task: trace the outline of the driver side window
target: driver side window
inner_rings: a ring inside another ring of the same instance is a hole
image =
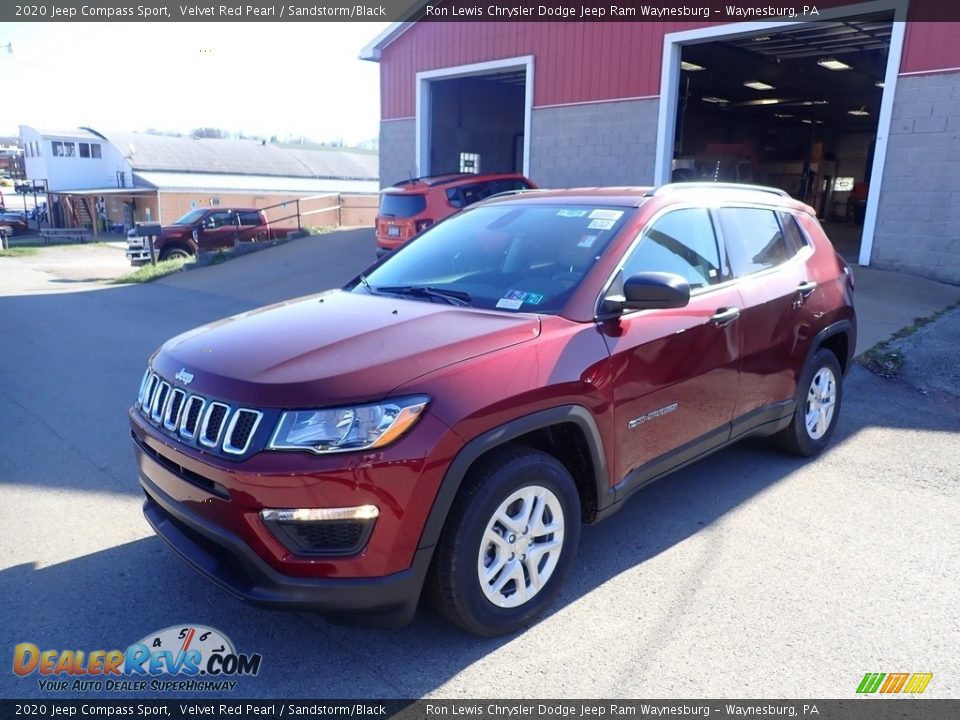
[[[677,274],[687,280],[692,291],[724,281],[722,266],[714,228],[707,209],[691,208],[669,212],[644,231],[643,237],[626,262],[621,273],[624,278],[642,272],[665,272]]]

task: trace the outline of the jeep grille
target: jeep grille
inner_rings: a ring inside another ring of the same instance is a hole
[[[228,455],[239,456],[247,452],[263,415],[259,410],[242,407],[237,407],[174,387],[157,374],[148,370],[142,380],[136,406],[143,418],[155,426],[179,437],[182,442],[220,450]]]

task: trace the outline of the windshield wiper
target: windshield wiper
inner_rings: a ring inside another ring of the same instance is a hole
[[[379,286],[372,289],[376,292],[421,297],[430,299],[438,298],[453,305],[462,306],[470,306],[471,295],[467,292],[428,286],[405,285],[407,286]]]

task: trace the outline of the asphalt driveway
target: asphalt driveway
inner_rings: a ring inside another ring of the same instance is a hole
[[[878,379],[858,366],[847,379],[844,411],[833,445],[821,458],[807,463],[777,454],[760,441],[747,441],[641,492],[616,517],[585,530],[573,576],[550,616],[522,633],[492,641],[465,636],[423,608],[414,624],[397,632],[343,628],[306,613],[277,613],[245,607],[192,572],[153,537],[143,517],[125,416],[149,355],[165,338],[195,325],[289,296],[305,285],[319,290],[342,283],[374,257],[369,235],[359,231],[306,239],[216,267],[186,272],[153,284],[0,297],[0,654],[22,641],[57,649],[123,648],[156,630],[186,622],[219,628],[243,651],[263,654],[262,673],[241,683],[237,697],[698,697],[851,697],[865,672],[934,672],[926,696],[960,697],[960,627],[955,620],[960,577],[959,409],[903,382]],[[53,697],[39,688],[35,676],[23,679],[0,669],[0,697]],[[19,266],[0,258],[0,283]]]

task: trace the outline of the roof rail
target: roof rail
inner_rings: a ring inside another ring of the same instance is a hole
[[[758,185],[724,182],[680,182],[664,184],[647,193],[648,196],[657,196],[662,194],[679,190],[699,190],[714,189],[741,190],[767,193],[789,198],[790,194],[779,188]]]
[[[429,185],[442,184],[446,182],[454,182],[469,176],[473,173],[440,173],[442,174],[428,175],[411,178],[394,183],[393,186],[400,186],[412,184],[418,182],[424,182]],[[431,180],[435,180],[443,178],[441,182],[430,183]]]
[[[495,198],[525,193],[542,191],[544,189],[538,188],[516,188],[518,189],[507,190],[498,192],[483,198],[484,201]]]

